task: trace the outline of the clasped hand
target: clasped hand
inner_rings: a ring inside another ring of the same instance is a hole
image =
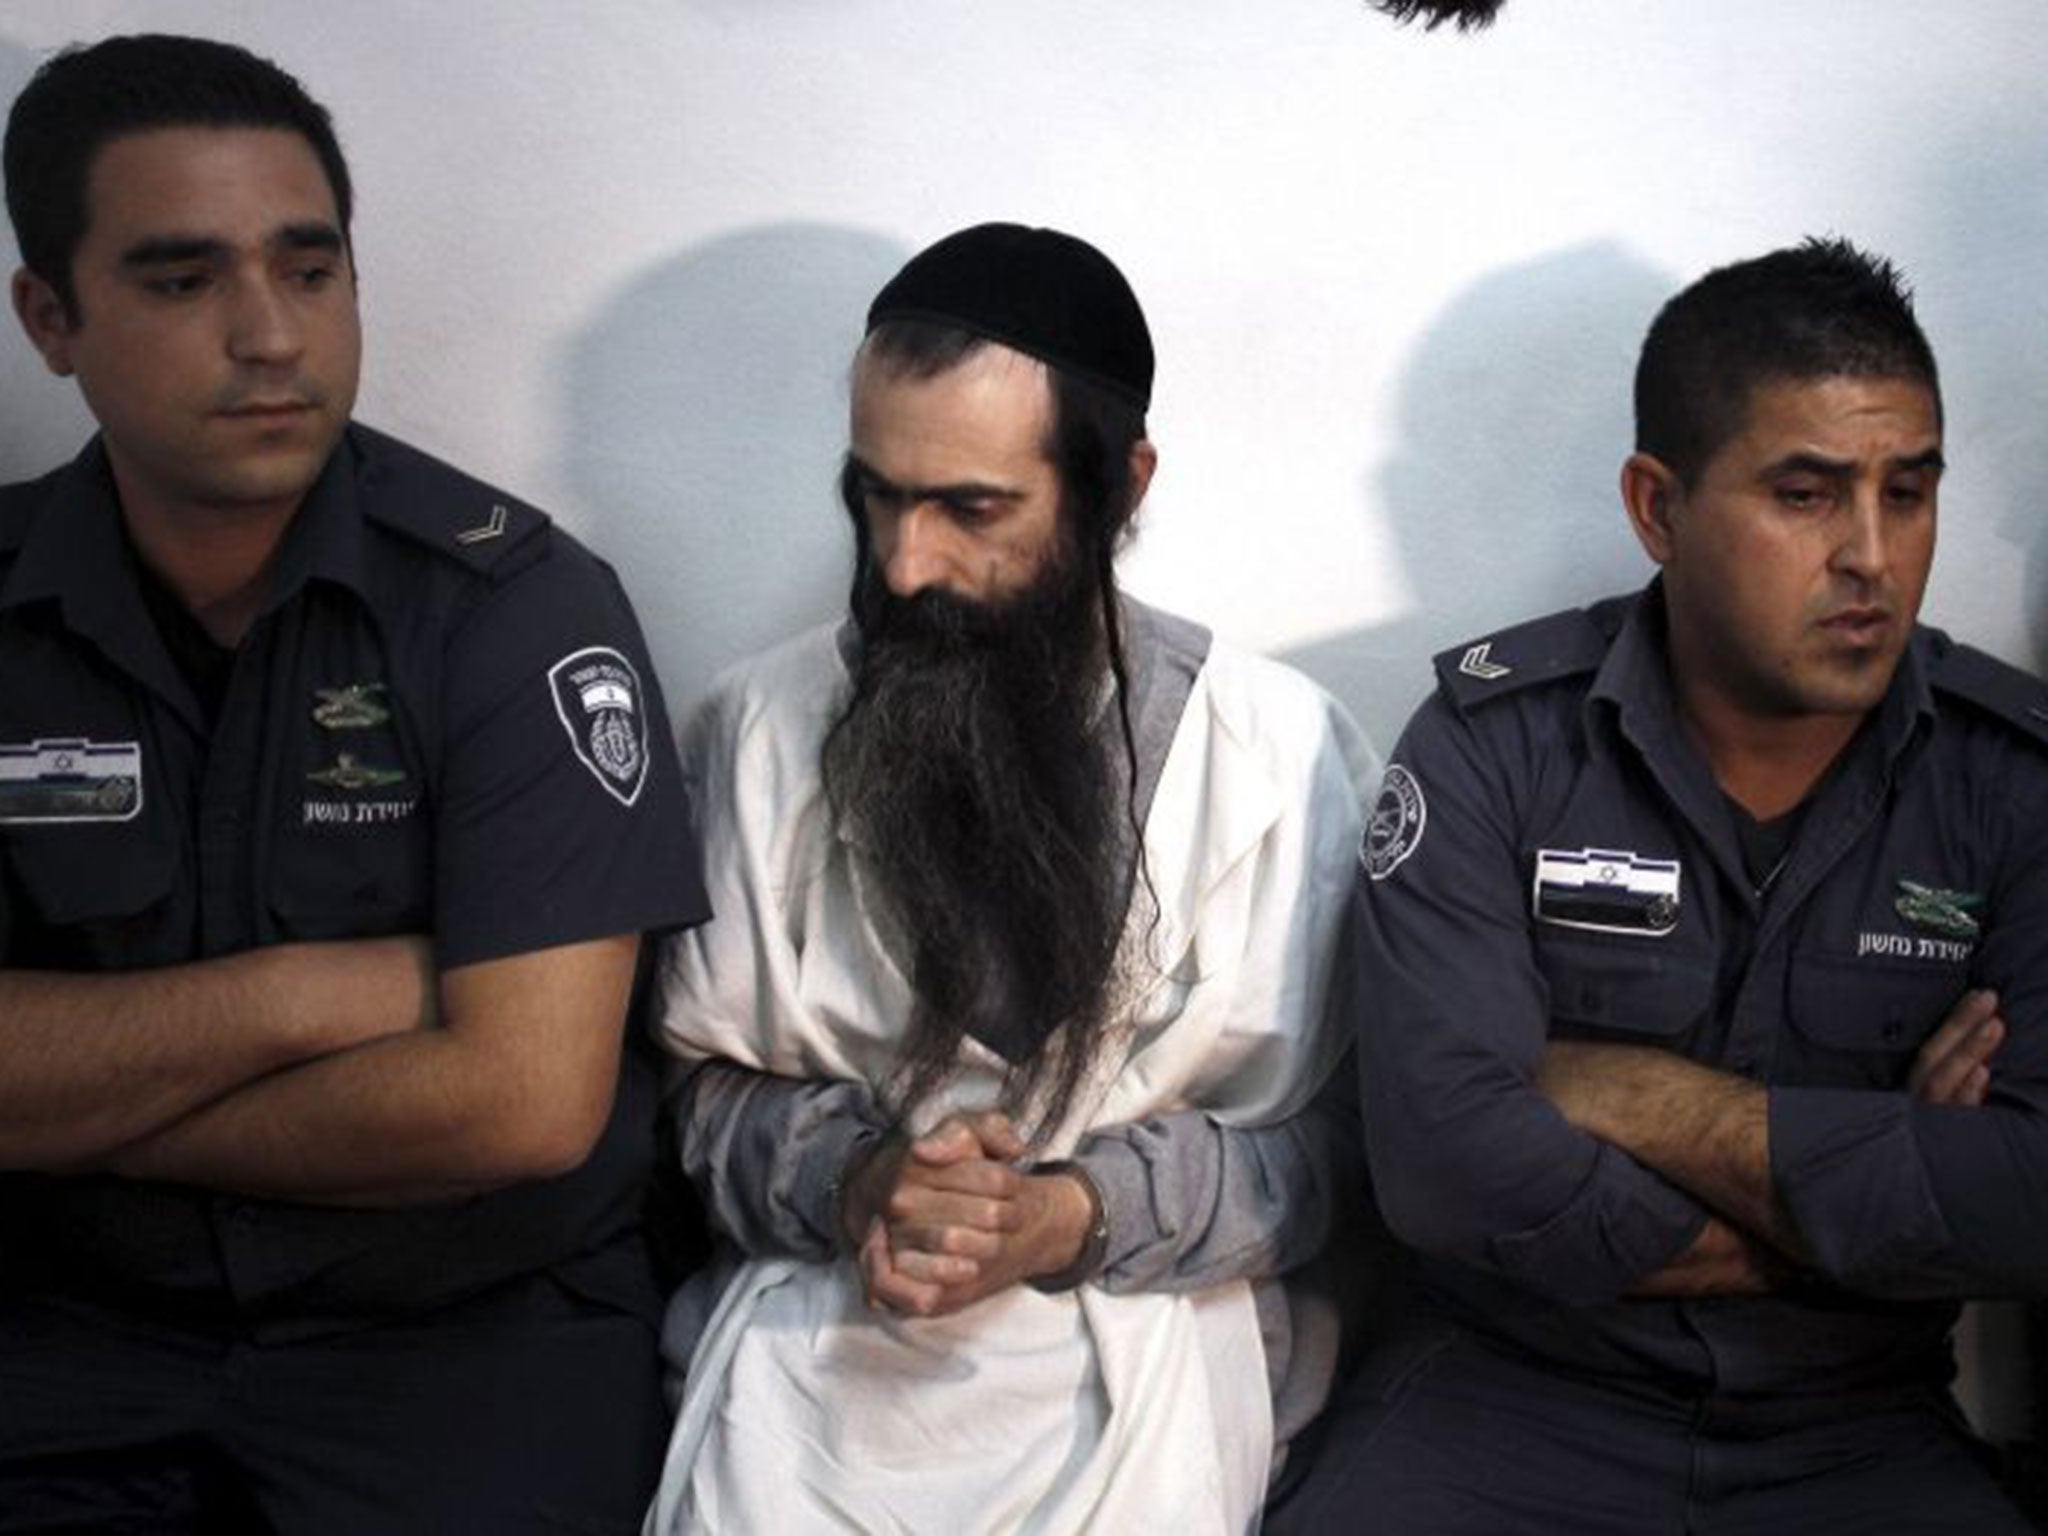
[[[1076,1178],[1062,1174],[1036,1174],[1013,1166],[1028,1150],[1009,1118],[998,1111],[953,1115],[916,1140],[885,1139],[847,1179],[841,1222],[849,1245],[855,1248],[868,1306],[916,1316],[944,1316],[1035,1276],[1056,1274],[1075,1261],[1093,1216],[1089,1195]]]

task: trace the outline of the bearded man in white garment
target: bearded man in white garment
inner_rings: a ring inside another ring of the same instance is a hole
[[[716,918],[665,951],[662,1033],[689,1070],[677,1102],[680,1147],[727,1254],[671,1306],[665,1348],[686,1381],[653,1531],[1241,1532],[1253,1526],[1284,1441],[1320,1405],[1335,1358],[1329,1314],[1288,1278],[1323,1245],[1336,1201],[1357,1202],[1356,1113],[1318,1098],[1342,1046],[1331,986],[1373,755],[1351,720],[1308,680],[1119,593],[1113,567],[1158,460],[1145,428],[1154,364],[1148,325],[1122,273],[1093,246],[1055,231],[989,224],[953,234],[914,258],[875,299],[852,375],[851,439],[840,486],[857,547],[850,616],[757,657],[723,678],[683,733]]]

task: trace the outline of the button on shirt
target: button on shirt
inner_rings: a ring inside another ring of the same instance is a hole
[[[50,477],[0,491],[0,965],[97,972],[166,966],[270,943],[429,933],[443,969],[605,935],[685,926],[707,915],[684,797],[658,689],[634,618],[612,572],[537,512],[389,438],[352,426],[285,534],[270,598],[234,655],[215,714],[198,701],[151,619],[99,444]],[[577,1272],[588,1291],[646,1306],[644,1265],[604,1254],[635,1222],[651,1124],[649,1069],[631,1049],[612,1120],[592,1158],[576,1172],[448,1206],[371,1212],[217,1198],[201,1191],[108,1178],[1,1177],[6,1283],[88,1290],[162,1309],[236,1313],[290,1332],[416,1309],[540,1268]]]
[[[1376,1187],[1393,1227],[1422,1250],[1433,1300],[1466,1326],[1571,1371],[1644,1383],[1740,1418],[1905,1393],[1948,1378],[1954,1298],[2036,1290],[2048,1279],[2048,721],[2048,689],[1928,628],[1917,632],[1886,695],[1808,805],[1781,866],[1751,878],[1724,798],[1677,720],[1663,647],[1661,597],[1651,592],[1495,636],[1479,669],[1440,659],[1443,684],[1408,726],[1368,836],[1357,962],[1371,1009],[1360,1021],[1362,1087]],[[1533,1085],[1549,1037],[1648,1044],[1768,1084],[1772,1174],[1813,1258],[1813,1276],[1776,1296],[1670,1301],[1622,1298],[1684,1251],[1707,1219],[1706,1207],[1623,1152],[1569,1126]],[[2010,1028],[1983,1108],[1928,1106],[1904,1092],[1915,1050],[1969,986],[1995,986]]]

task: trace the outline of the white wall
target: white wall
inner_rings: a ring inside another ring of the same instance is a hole
[[[1147,303],[1162,364],[1153,424],[1164,462],[1128,579],[1137,591],[1309,667],[1390,745],[1438,647],[1644,577],[1614,501],[1635,345],[1657,303],[1710,265],[1832,230],[1894,255],[1912,275],[1946,378],[1952,468],[1930,617],[2027,666],[2048,658],[2048,34],[2041,1],[1511,0],[1495,30],[1475,37],[1400,29],[1353,0],[483,0],[0,0],[0,99],[56,44],[124,29],[194,30],[243,42],[294,69],[335,112],[360,188],[357,240],[370,338],[362,415],[546,505],[622,568],[678,707],[723,663],[838,606],[847,548],[830,487],[843,436],[843,373],[870,293],[910,251],[958,225],[998,217],[1068,226],[1112,252]],[[87,418],[18,340],[0,344],[0,479],[40,470],[74,449]]]
[[[543,503],[622,567],[678,705],[721,663],[836,607],[846,549],[829,488],[843,433],[843,372],[867,297],[908,252],[955,226],[993,216],[1064,225],[1097,240],[1129,271],[1155,323],[1163,371],[1153,421],[1164,464],[1128,577],[1134,589],[1307,666],[1351,703],[1387,745],[1426,682],[1425,655],[1469,634],[1636,581],[1646,570],[1620,522],[1612,479],[1628,442],[1627,375],[1641,330],[1660,299],[1706,267],[1817,231],[1838,230],[1896,256],[1913,276],[1946,374],[1953,466],[1931,616],[2023,664],[2048,660],[2048,293],[2048,44],[2040,0],[1860,0],[1856,7],[1763,0],[1511,0],[1495,30],[1474,37],[1398,28],[1356,0],[989,0],[602,0],[598,3],[255,0],[0,0],[0,97],[62,41],[145,27],[228,36],[281,60],[334,109],[357,176],[370,361],[361,414]],[[0,343],[0,476],[24,475],[66,455],[85,430],[83,411],[15,339]]]

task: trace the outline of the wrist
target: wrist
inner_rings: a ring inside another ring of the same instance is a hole
[[[1032,1276],[1029,1283],[1040,1292],[1055,1293],[1070,1290],[1094,1278],[1101,1270],[1108,1244],[1106,1213],[1100,1190],[1085,1169],[1074,1162],[1060,1161],[1040,1164],[1033,1172],[1033,1178],[1044,1178],[1054,1193],[1058,1241],[1053,1247],[1049,1267]]]
[[[883,1154],[895,1140],[870,1130],[852,1143],[828,1194],[829,1204],[834,1213],[843,1252],[857,1253],[876,1214],[877,1201],[871,1187]]]

